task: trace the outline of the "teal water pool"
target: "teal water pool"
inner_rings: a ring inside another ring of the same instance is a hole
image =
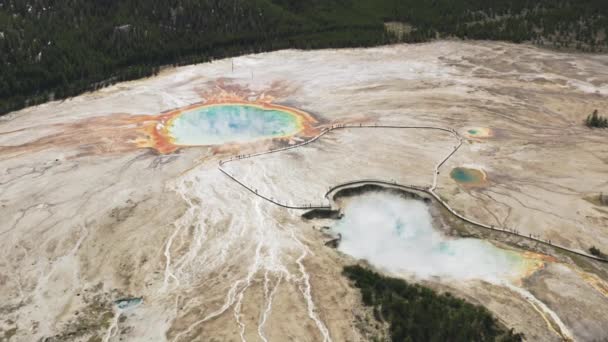
[[[141,297],[135,297],[133,298],[125,298],[117,300],[114,303],[118,308],[123,310],[138,306],[139,305],[144,301]]]
[[[490,128],[484,127],[473,127],[475,128],[470,128],[466,131],[466,135],[472,138],[489,138],[493,136],[494,136],[494,130]]]
[[[216,105],[203,106],[185,111],[170,121],[168,130],[174,144],[187,146],[206,145],[215,145],[233,142],[238,143],[247,142],[263,138],[283,137],[293,135],[302,129],[302,125],[297,115],[285,110],[274,108],[266,108],[260,105],[251,104],[220,104]]]
[[[456,181],[460,183],[467,184],[482,183],[485,179],[485,173],[479,170],[470,168],[460,167],[455,167],[450,173],[450,177]]]

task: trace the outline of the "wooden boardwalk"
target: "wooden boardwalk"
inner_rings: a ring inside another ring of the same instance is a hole
[[[329,197],[331,193],[340,189],[368,184],[373,184],[398,188],[421,191],[430,195],[439,203],[453,215],[462,220],[475,226],[516,236],[578,255],[595,260],[608,263],[608,259],[601,258],[582,251],[551,243],[550,241],[517,233],[516,231],[507,227],[499,227],[482,223],[466,217],[455,211],[435,193],[439,171],[446,161],[454,155],[462,145],[463,139],[454,129],[431,126],[403,126],[399,125],[365,124],[341,124],[325,128],[316,136],[303,142],[289,146],[258,153],[243,155],[238,155],[225,160],[220,161],[218,167],[221,172],[253,194],[275,205],[288,209],[302,210],[321,209],[326,209],[330,210],[333,208]],[[329,189],[325,196],[326,204],[315,205],[309,204],[293,204],[283,203],[270,196],[261,194],[254,188],[239,180],[236,176],[229,173],[223,166],[229,163],[268,154],[276,153],[301,147],[315,142],[328,133],[335,130],[346,129],[356,129],[359,128],[404,129],[419,129],[440,130],[451,134],[457,139],[457,143],[454,147],[434,168],[433,182],[430,187],[423,187],[411,185],[407,185],[376,179],[369,179],[357,180],[336,185]]]

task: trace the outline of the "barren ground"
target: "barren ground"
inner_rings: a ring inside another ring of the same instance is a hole
[[[436,192],[460,213],[484,223],[506,226],[583,251],[594,245],[608,252],[608,208],[584,199],[608,191],[608,131],[584,128],[583,119],[595,109],[604,110],[608,99],[608,56],[555,53],[522,45],[482,42],[436,42],[365,49],[306,51],[289,50],[234,58],[234,72],[230,60],[165,70],[158,77],[123,83],[69,100],[39,105],[0,118],[0,340],[153,341],[298,340],[365,340],[383,333],[360,303],[359,295],[340,274],[342,266],[356,261],[322,245],[328,238],[312,226],[326,223],[301,220],[301,211],[280,208],[253,195],[216,169],[219,161],[232,155],[263,150],[289,142],[264,141],[246,146],[187,147],[166,155],[136,144],[140,122],[165,111],[231,93],[247,100],[267,99],[311,113],[323,124],[357,122],[451,127],[466,138],[462,148],[442,167]],[[286,202],[320,202],[327,188],[337,183],[364,178],[393,179],[405,184],[430,185],[434,166],[455,143],[449,135],[436,132],[362,129],[334,132],[305,147],[230,164],[226,167],[261,191]],[[457,282],[438,279],[409,279],[452,292],[488,307],[504,323],[526,334],[528,341],[562,340],[548,311],[558,316],[574,339],[588,342],[608,337],[608,266],[468,227],[458,227],[499,244],[529,248],[556,258],[518,284],[546,306],[545,311],[512,288],[480,281]],[[485,183],[467,187],[450,178],[449,170],[461,166],[482,169],[488,177]],[[144,302],[130,309],[119,310],[112,301],[139,296]],[[491,129],[488,138],[467,135],[473,128]],[[446,216],[445,225],[458,225]]]

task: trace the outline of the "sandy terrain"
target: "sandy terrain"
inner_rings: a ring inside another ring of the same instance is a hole
[[[608,150],[605,146],[608,132],[584,128],[582,121],[593,109],[604,110],[608,99],[608,56],[555,53],[526,46],[497,43],[434,42],[428,44],[306,52],[289,50],[234,58],[234,72],[230,60],[165,70],[157,77],[124,83],[66,101],[48,103],[0,117],[0,340],[21,341],[108,341],[365,340],[383,333],[370,323],[370,313],[361,307],[359,295],[340,274],[342,266],[355,261],[323,245],[327,238],[311,226],[325,223],[301,220],[301,211],[283,209],[255,196],[217,170],[218,161],[235,155],[297,142],[263,140],[255,144],[183,148],[161,155],[144,133],[164,111],[228,96],[252,101],[261,99],[303,110],[316,117],[319,126],[347,122],[373,122],[451,127],[467,138],[459,151],[442,167],[436,192],[458,211],[483,223],[505,225],[583,251],[594,245],[608,252],[608,209],[584,198],[608,191]],[[397,180],[405,184],[430,185],[433,167],[455,143],[451,135],[427,131],[363,130],[333,132],[307,147],[228,164],[228,168],[261,191],[286,202],[320,202],[327,188],[340,182],[369,177]],[[440,279],[415,279],[441,290],[448,290],[489,308],[507,325],[525,333],[529,340],[558,341],[568,335],[583,342],[608,337],[608,267],[528,244],[529,248],[552,255],[557,259],[521,282],[516,289],[482,281],[453,282]],[[464,186],[451,179],[449,171],[457,166],[484,170],[488,180],[481,186]],[[499,244],[526,246],[525,242],[475,232]],[[113,301],[128,298],[142,298],[142,303],[122,310]],[[466,135],[473,128],[489,128],[487,137]],[[569,331],[559,334],[550,312],[556,315]],[[535,304],[517,289],[522,289],[541,302]]]

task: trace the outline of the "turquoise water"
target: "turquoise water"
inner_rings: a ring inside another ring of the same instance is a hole
[[[117,307],[122,310],[134,307],[142,303],[143,299],[140,297],[136,298],[126,298],[117,300],[114,302]]]
[[[458,167],[453,169],[450,173],[451,178],[461,183],[475,183],[479,182],[483,180],[483,172],[473,169],[471,169]]]
[[[427,204],[419,200],[402,198],[396,195],[381,193],[369,193],[350,200],[344,209],[344,216],[331,230],[342,235],[342,240],[338,249],[358,259],[364,259],[379,268],[391,272],[413,274],[422,278],[441,276],[462,279],[482,279],[490,281],[504,279],[521,274],[526,268],[525,260],[515,252],[499,248],[488,242],[482,240],[469,238],[452,238],[443,235],[432,226],[432,219]]]
[[[468,129],[468,133],[472,135],[474,135],[478,134],[478,130],[474,129],[470,129],[469,131]]]
[[[234,104],[226,104],[226,105],[206,106],[187,111],[175,118],[169,131],[176,145],[214,145],[232,142],[242,143],[265,137],[276,137],[296,134],[299,130],[297,117],[289,112],[262,108],[250,105]]]

